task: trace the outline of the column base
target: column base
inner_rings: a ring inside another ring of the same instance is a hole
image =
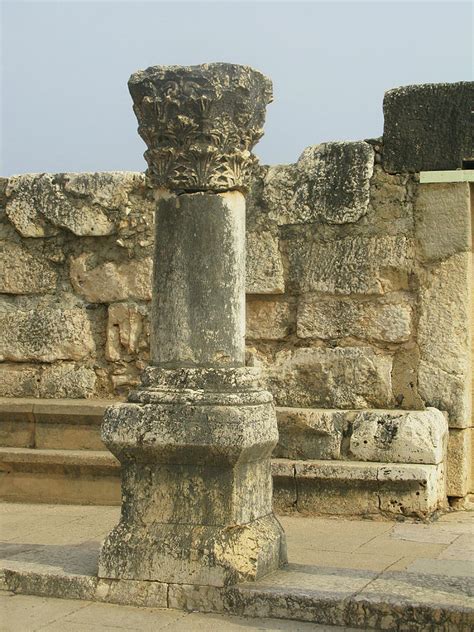
[[[99,577],[109,578],[222,586],[241,581],[255,580],[287,563],[285,538],[282,528],[272,512],[272,481],[270,457],[278,438],[276,417],[271,394],[261,388],[254,369],[188,369],[168,370],[149,367],[143,378],[144,387],[130,395],[130,402],[109,407],[106,411],[102,428],[102,439],[122,463],[122,510],[120,522],[105,540],[99,559]]]
[[[219,587],[243,581],[256,580],[287,563],[285,537],[282,528],[275,515],[271,514],[244,525],[214,526],[199,526],[168,524],[147,525],[140,528],[121,522],[108,536],[103,546],[100,557],[98,576],[113,579],[137,579],[169,583],[209,585]]]

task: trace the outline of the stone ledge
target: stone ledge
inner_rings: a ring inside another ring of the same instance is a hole
[[[300,461],[285,459],[272,459],[272,468],[274,492],[273,499],[274,508],[281,513],[298,513],[310,515],[366,515],[392,518],[398,516],[424,518],[446,507],[445,472],[443,465],[396,464],[353,461],[322,460]],[[105,451],[24,449],[20,448],[0,448],[0,498],[11,502],[44,502],[49,503],[111,505],[120,504],[120,465],[113,455]]]
[[[443,413],[432,407],[423,411],[370,409],[358,410],[276,407],[280,439],[273,456],[295,460],[318,459],[333,459],[412,463],[437,464],[445,460],[447,434],[446,421]],[[105,450],[100,435],[100,428],[106,408],[119,400],[77,400],[71,399],[45,400],[30,398],[0,398],[0,446],[51,449],[72,449]]]
[[[353,461],[318,460],[306,461],[296,461],[281,459],[273,459],[272,466],[274,489],[274,506],[276,511],[282,513],[291,513],[296,512],[309,515],[342,515],[385,516],[392,519],[397,516],[424,518],[447,507],[445,469],[443,465],[400,464]]]
[[[149,581],[107,580],[97,578],[94,568],[94,556],[90,556],[89,572],[67,572],[43,561],[40,568],[34,563],[4,561],[0,574],[0,589],[22,594],[85,600],[135,606],[216,612],[252,617],[273,617],[296,621],[307,621],[320,624],[357,627],[367,630],[394,630],[409,629],[418,632],[441,630],[469,632],[474,624],[474,606],[469,595],[468,578],[446,578],[442,576],[427,576],[385,571],[381,576],[376,572],[306,566],[294,564],[274,573],[260,581],[223,588],[196,585],[170,584]],[[71,556],[77,558],[77,553],[71,549]]]

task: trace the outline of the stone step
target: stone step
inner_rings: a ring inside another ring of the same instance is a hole
[[[90,541],[79,544],[63,544],[59,547],[36,544],[23,554],[24,545],[12,545],[12,553],[0,561],[0,590],[21,594],[112,603],[149,608],[170,608],[179,610],[223,613],[256,618],[269,617],[294,621],[294,630],[300,629],[297,622],[304,621],[329,626],[348,626],[362,630],[428,632],[471,632],[474,625],[474,604],[470,578],[390,571],[378,572],[348,568],[332,568],[299,564],[291,564],[255,582],[219,587],[187,584],[169,584],[150,581],[136,581],[98,578],[97,574],[99,542]]]
[[[281,513],[299,512],[305,514],[394,516],[423,517],[444,507],[445,494],[443,484],[442,465],[394,464],[354,461],[327,461],[323,460],[301,461],[286,459],[272,459],[275,509]],[[120,465],[113,455],[106,451],[82,450],[61,450],[2,447],[0,451],[0,499],[12,502],[41,502],[46,503],[108,505],[120,504]]]
[[[105,409],[113,400],[36,399],[32,398],[0,398],[0,446],[5,447],[32,448],[60,450],[89,450],[96,451],[105,449],[100,437],[100,427]]]
[[[423,411],[401,410],[341,410],[276,407],[279,432],[279,443],[274,452],[274,457],[296,460],[359,460],[373,462],[439,464],[445,459],[447,435],[447,423],[443,413],[432,408]],[[102,450],[106,449],[100,438],[100,427],[106,407],[118,400],[28,399],[0,398],[0,446],[47,449],[86,450]]]
[[[0,500],[15,502],[35,502],[61,504],[112,505],[120,504],[120,464],[110,452],[102,450],[68,450],[13,448],[0,448]]]

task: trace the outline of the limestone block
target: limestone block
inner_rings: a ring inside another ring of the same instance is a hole
[[[302,408],[291,408],[279,407],[277,411],[277,415],[279,435],[279,442],[273,454],[276,458],[299,459],[336,459],[340,458],[342,436],[347,426],[346,417],[344,411]]]
[[[289,262],[289,273],[292,286],[302,292],[314,291],[345,295],[352,294],[372,294],[379,295],[398,290],[408,288],[409,281],[408,276],[414,266],[414,241],[402,235],[379,237],[351,236],[340,239],[326,240],[310,239],[304,234],[296,238],[289,239],[287,243]]]
[[[369,200],[369,193],[370,181],[373,172],[374,154],[372,147],[368,143],[362,142],[343,142],[325,143],[305,149],[298,161],[298,168],[305,174],[311,193],[311,201],[323,221],[332,224],[354,223],[366,213]]]
[[[38,365],[27,365],[21,364],[0,362],[0,396],[12,398],[27,397],[37,397],[40,369]]]
[[[43,304],[34,300],[24,305],[17,305],[6,301],[0,305],[0,356],[2,360],[23,362],[27,361],[46,362],[52,362],[63,359],[70,360],[79,360],[91,355],[95,350],[95,346],[88,317],[84,309],[80,307],[58,307],[52,303]]]
[[[299,338],[309,338],[332,339],[347,337],[354,337],[366,340],[374,340],[388,342],[402,342],[409,339],[412,329],[412,308],[409,302],[402,297],[394,298],[389,301],[357,301],[346,299],[334,299],[322,297],[318,295],[307,294],[300,297],[297,315],[297,334]]]
[[[424,411],[397,411],[393,410],[377,411],[365,411],[358,413],[352,423],[352,434],[350,438],[349,453],[352,458],[362,461],[376,461],[380,462],[436,464],[443,462],[446,455],[448,426],[445,415],[436,409],[430,408]]]
[[[471,461],[472,457],[471,450],[471,440],[473,429],[471,428],[463,429],[450,429],[449,434],[448,450],[447,469],[447,495],[457,497],[465,496],[470,490],[471,484],[470,478],[471,472]]]
[[[258,231],[247,232],[246,237],[246,292],[250,294],[280,294],[284,292],[285,287],[283,266],[278,244],[278,239],[269,231],[262,230]]]
[[[55,291],[57,278],[55,266],[42,255],[34,254],[20,244],[5,241],[0,243],[0,268],[2,272],[0,276],[0,292],[10,294],[38,294]]]
[[[419,393],[419,366],[420,362],[418,345],[415,342],[399,347],[393,357],[392,378],[392,388],[395,400],[400,408],[420,410],[424,408],[424,402]]]
[[[62,362],[57,364],[45,365],[32,365],[13,363],[0,363],[0,396],[5,397],[67,398],[79,399],[92,397],[95,395],[96,375],[92,368],[70,362]]]
[[[318,460],[296,461],[284,460],[285,469],[293,471],[296,479],[297,495],[293,510],[297,509],[299,513],[339,515],[385,515],[392,519],[396,516],[407,516],[423,518],[445,507],[445,478],[443,465],[411,464],[389,464]],[[274,460],[272,469],[275,480],[275,490],[279,495],[282,491],[278,479],[281,478],[281,469]],[[274,500],[278,507],[281,500],[277,497]],[[283,476],[283,480],[289,480],[288,476]]]
[[[287,300],[269,300],[252,297],[248,297],[246,305],[246,337],[249,339],[256,339],[277,340],[285,338],[290,332],[292,327],[292,308],[291,303]]]
[[[471,282],[471,253],[459,253],[420,273],[421,286],[419,292],[420,299],[418,333],[418,342],[421,360],[419,380],[419,392],[427,404],[448,411],[451,425],[457,427],[466,427],[470,415],[469,406],[470,374],[470,340],[471,336],[469,287]]]
[[[415,201],[416,234],[419,244],[419,251],[426,261],[435,261],[445,259],[455,254],[468,251],[471,247],[471,220],[469,182],[433,184],[421,184],[418,188],[418,194]]]
[[[95,395],[96,376],[93,369],[83,365],[66,362],[43,367],[38,386],[38,396],[44,398],[70,398],[74,399],[89,398]]]
[[[148,310],[147,306],[139,305],[135,303],[116,303],[109,305],[108,310],[107,336],[105,354],[107,360],[114,361],[122,360],[130,361],[135,356],[148,347],[149,331],[149,327]]]
[[[80,198],[87,198],[90,202],[91,206],[96,205],[109,209],[118,209],[125,207],[129,204],[129,197],[131,193],[141,190],[145,183],[145,177],[143,173],[127,172],[101,172],[97,173],[70,173],[64,174],[64,191]]]
[[[318,221],[333,224],[354,223],[367,213],[370,181],[373,172],[374,154],[371,146],[364,142],[331,142],[306,148],[296,165],[270,167],[265,180],[263,199],[269,210],[269,216],[280,224],[308,223]]]
[[[268,216],[278,224],[282,225],[296,223],[300,220],[304,223],[309,222],[316,221],[318,215],[312,212],[310,208],[305,208],[304,199],[308,192],[299,181],[301,176],[300,172],[296,164],[280,165],[270,166],[264,178],[264,185],[262,195],[262,203],[268,210]]]
[[[94,265],[94,257],[90,254],[84,253],[70,260],[70,278],[74,289],[88,301],[94,303],[108,303],[130,299],[143,300],[151,300],[151,282],[153,262],[151,257],[122,262],[108,261]]]
[[[474,82],[457,82],[406,86],[390,90],[385,93],[383,109],[384,109],[384,168],[390,172],[404,172],[428,170],[453,170],[462,167],[462,159],[472,156],[471,115],[471,105],[474,100]]]
[[[471,385],[469,375],[462,376],[456,375],[443,370],[429,363],[421,361],[419,366],[418,375],[418,393],[427,405],[435,407],[443,411],[447,411],[449,416],[449,424],[450,428],[465,428],[470,425],[471,415],[471,395],[470,391]]]
[[[351,347],[319,348],[308,348],[286,349],[276,353],[274,363],[268,366],[266,372],[268,383],[278,406],[341,408],[390,407],[392,401],[391,382],[392,357],[368,347]]]
[[[117,223],[122,215],[126,215],[128,208],[128,196],[130,192],[143,184],[144,175],[135,173],[111,172],[110,173],[82,174],[26,174],[9,178],[6,194],[7,198],[6,212],[9,219],[23,237],[41,237],[53,234],[60,228],[64,228],[79,236],[93,236],[108,235],[115,232]]]
[[[377,473],[379,505],[379,512],[389,516],[400,515],[422,518],[434,513],[447,508],[446,493],[446,477],[445,464],[400,464],[379,465]]]

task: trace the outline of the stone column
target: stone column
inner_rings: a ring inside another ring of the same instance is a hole
[[[244,367],[245,319],[245,186],[256,159],[250,151],[261,136],[266,106],[271,100],[271,82],[250,67],[225,64],[211,64],[191,67],[154,67],[135,73],[128,82],[141,135],[147,145],[148,179],[156,194],[156,240],[152,316],[151,365],[144,371],[141,386],[129,395],[128,402],[107,408],[102,428],[102,439],[122,464],[122,508],[120,522],[107,537],[100,555],[99,576],[108,578],[222,586],[242,580],[254,580],[286,563],[285,535],[272,511],[272,482],[270,457],[278,438],[272,395],[262,388],[257,369]]]

